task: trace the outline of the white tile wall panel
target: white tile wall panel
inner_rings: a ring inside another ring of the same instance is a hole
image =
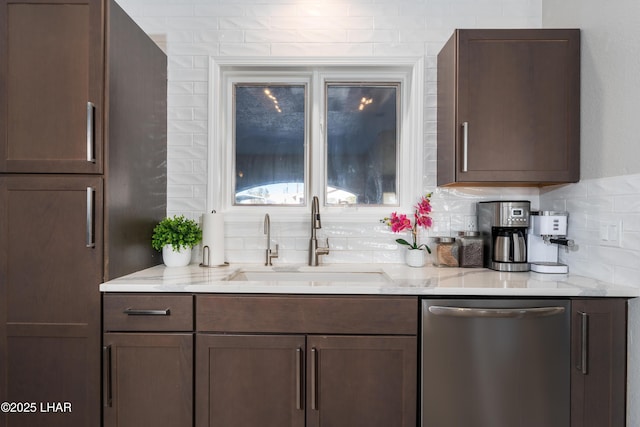
[[[194,93],[194,82],[188,82],[172,81],[167,83],[167,88],[168,94],[178,94],[182,95],[189,94],[189,95]]]
[[[273,43],[271,52],[272,56],[321,57],[323,56],[328,57],[342,56],[353,57],[361,56],[362,57],[369,57],[373,55],[373,45],[365,43],[309,43],[304,45],[293,43]]]
[[[172,134],[168,141],[168,146],[171,147],[185,146],[189,146],[189,147],[193,145],[193,134]],[[169,159],[173,158],[172,156],[176,153],[170,153]]]
[[[424,43],[373,43],[373,52],[374,56],[420,56],[424,54]]]
[[[167,152],[168,150],[168,158],[185,159],[194,159],[198,158],[206,153],[206,147],[194,146],[176,146],[168,145]]]
[[[218,17],[220,29],[231,30],[246,30],[250,29],[259,30],[269,30],[271,26],[269,17],[246,17],[248,16],[238,17],[233,16],[231,17]]]
[[[270,56],[272,51],[272,46],[268,43],[221,43],[219,48],[221,56],[242,56],[246,57],[255,56]]]
[[[353,43],[369,43],[373,42],[384,43],[397,43],[399,40],[399,32],[395,28],[390,30],[347,30],[347,41]]]
[[[195,4],[194,9],[194,16],[212,16],[216,17],[221,16],[244,16],[248,7],[237,4],[216,4],[212,2],[207,3]]]
[[[241,43],[245,41],[245,33],[241,30],[204,30],[200,31],[195,31],[193,34],[193,39],[194,43],[216,43],[220,42],[235,43]]]
[[[187,174],[193,172],[193,167],[194,161],[190,159],[180,159],[172,158],[167,160],[167,167],[172,174]],[[191,194],[194,192],[190,191],[189,193]]]
[[[193,120],[187,121],[181,121],[175,120],[169,123],[167,128],[169,133],[203,133],[207,131],[207,121],[197,121]]]
[[[182,198],[187,198],[189,199],[194,197],[194,193],[193,189],[194,187],[190,185],[167,185],[167,191],[171,191],[171,194],[173,194],[173,198],[177,199]]]
[[[181,108],[168,108],[168,120],[173,121],[185,121],[194,119],[193,108],[183,107]]]
[[[171,16],[166,18],[165,31],[169,32],[175,30],[195,30],[218,29],[219,27],[218,17],[203,16],[185,17],[179,17]]]
[[[208,100],[207,96],[200,94],[187,95],[173,94],[168,94],[168,105],[172,107],[179,107],[183,106],[196,107],[208,107]]]

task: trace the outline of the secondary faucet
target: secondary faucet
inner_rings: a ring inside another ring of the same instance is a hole
[[[277,243],[275,246],[275,252],[271,251],[270,222],[270,218],[267,212],[264,219],[264,232],[267,236],[267,247],[265,257],[265,266],[272,266],[272,258],[278,258],[278,252],[279,246]]]
[[[316,230],[321,228],[321,223],[319,209],[319,202],[317,196],[313,196],[311,206],[311,235],[309,245],[308,266],[319,266],[319,256],[329,254],[329,244],[327,238],[327,246],[323,247],[319,246],[316,234]]]

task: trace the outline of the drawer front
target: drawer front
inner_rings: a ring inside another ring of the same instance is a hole
[[[418,299],[414,297],[316,297],[296,296],[196,295],[196,330],[203,332],[293,333],[328,334],[380,334],[417,335],[418,322]]]
[[[151,295],[105,294],[103,300],[104,331],[193,331],[193,295]]]

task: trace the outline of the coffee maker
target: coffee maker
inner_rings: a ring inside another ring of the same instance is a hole
[[[489,201],[478,203],[478,227],[483,239],[484,251],[484,266],[497,271],[520,272],[528,272],[530,267],[527,258],[527,234],[530,223],[530,201]]]
[[[573,240],[567,239],[568,216],[568,212],[540,211],[531,211],[531,225],[528,238],[529,244],[529,249],[528,260],[532,271],[542,273],[568,273],[568,266],[558,262],[558,252],[559,246],[563,246],[567,248],[574,246]]]

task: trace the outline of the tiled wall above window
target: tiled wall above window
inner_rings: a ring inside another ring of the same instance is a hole
[[[426,193],[435,189],[436,145],[436,55],[455,28],[493,27],[498,28],[541,27],[541,0],[431,0],[383,1],[245,0],[117,0],[123,8],[167,52],[169,64],[168,101],[168,214],[183,214],[196,219],[206,210],[208,134],[210,130],[208,106],[209,68],[210,57],[387,57],[392,56],[425,57],[424,138],[416,144],[423,144],[424,177],[417,177]],[[339,244],[326,261],[347,263],[350,259],[394,262],[401,260],[392,236],[377,224],[359,224],[323,220],[323,229]],[[464,222],[464,216],[475,215],[475,202],[483,199],[508,197],[514,190],[501,191],[497,189],[444,191],[434,196],[436,226],[431,235],[454,233]],[[232,262],[248,256],[252,247],[262,248],[259,223],[254,227],[236,227],[230,222],[226,227],[228,259]],[[298,238],[307,237],[306,214],[298,225],[281,225],[281,237],[289,248],[301,246]],[[524,189],[524,197],[517,193],[513,196],[537,199],[537,190]]]

